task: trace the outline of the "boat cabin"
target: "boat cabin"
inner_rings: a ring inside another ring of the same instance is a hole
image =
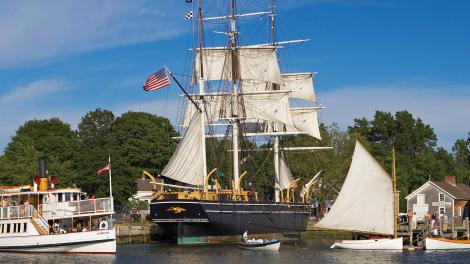
[[[89,196],[79,188],[55,188],[48,178],[35,179],[34,185],[6,186],[0,186],[0,237],[20,233],[31,234],[28,230],[41,234],[51,234],[55,232],[75,232],[91,230],[97,230],[100,222],[109,217],[113,212],[113,207],[111,198],[96,198],[93,196]]]
[[[443,181],[428,181],[411,193],[405,198],[407,201],[407,210],[412,210],[415,216],[417,221],[424,221],[426,213],[436,213],[439,217],[445,214],[448,218],[450,224],[453,218],[454,220],[454,225],[462,225],[462,218],[464,211],[465,204],[470,200],[470,188],[464,184],[456,184],[456,176],[446,176]]]

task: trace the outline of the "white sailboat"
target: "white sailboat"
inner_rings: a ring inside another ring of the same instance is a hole
[[[351,231],[394,236],[393,239],[386,238],[382,239],[358,240],[343,240],[332,245],[332,248],[357,249],[368,250],[403,250],[403,238],[396,238],[396,209],[394,180],[387,173],[377,162],[358,140],[356,143],[351,165],[342,188],[334,204],[331,209],[326,215],[315,227]]]

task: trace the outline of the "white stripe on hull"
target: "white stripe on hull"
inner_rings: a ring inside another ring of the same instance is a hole
[[[85,232],[81,232],[53,235],[40,235],[16,237],[4,237],[0,238],[0,250],[3,251],[30,252],[47,252],[70,253],[103,253],[114,254],[116,251],[116,240],[115,229],[110,230],[105,230]]]

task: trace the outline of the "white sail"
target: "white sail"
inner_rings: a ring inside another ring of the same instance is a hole
[[[245,94],[241,97],[242,105],[239,109],[244,109],[244,116],[248,119],[260,119],[268,121],[281,122],[281,123],[293,125],[290,110],[289,112],[288,92],[274,91],[270,93],[262,93],[258,94],[254,93],[250,94]]]
[[[284,87],[281,89],[291,90],[290,98],[294,98],[307,100],[312,101],[316,101],[314,90],[313,81],[313,73],[295,73],[293,74],[282,74],[282,79],[284,83]]]
[[[220,95],[210,96],[204,96],[205,105],[204,103],[205,111],[205,115],[206,119],[204,120],[208,123],[218,122],[220,119],[227,118],[231,117],[231,98],[227,95]],[[188,126],[191,120],[195,113],[199,111],[196,107],[192,102],[188,100],[186,110],[182,124],[184,126]]]
[[[238,49],[236,53],[238,59],[240,79],[243,80],[256,80],[279,84],[283,84],[277,58],[274,47],[266,46],[251,46],[249,47],[242,47]],[[225,47],[218,47],[216,48],[208,48],[202,49],[203,73],[202,75],[205,81],[216,80],[231,80],[232,78],[231,50]],[[195,66],[195,76],[200,77],[201,73],[200,67],[201,61],[200,55],[201,49],[196,49]]]
[[[394,211],[393,184],[391,178],[377,162],[357,140],[350,168],[341,190],[334,204],[331,209],[326,215],[316,226],[322,228],[357,231],[372,233],[390,234],[394,234]]]
[[[239,117],[251,120],[260,120],[278,122],[293,125],[290,110],[289,112],[288,91],[271,91],[273,92],[253,93],[246,93],[240,94],[239,101]],[[205,102],[206,118],[208,123],[216,122],[221,119],[231,117],[231,101],[228,94],[209,94],[204,97]],[[187,108],[183,122],[183,126],[189,125],[190,118],[197,110],[191,102],[188,102]]]
[[[202,146],[203,142],[201,140],[204,132],[200,124],[201,122],[202,114],[198,111],[196,111],[191,121],[187,130],[173,155],[161,174],[162,175],[177,181],[193,185],[201,186],[204,182],[204,178],[203,169],[204,167],[202,155]]]
[[[292,186],[291,185],[294,180],[294,179],[291,172],[286,163],[285,158],[283,154],[281,154],[281,156],[279,164],[279,170],[280,180],[279,185],[281,190],[287,189]]]
[[[293,132],[297,131],[304,132],[308,135],[321,140],[321,136],[319,126],[317,112],[316,108],[290,108],[290,112],[293,124],[294,125],[287,125],[285,129],[289,132]]]

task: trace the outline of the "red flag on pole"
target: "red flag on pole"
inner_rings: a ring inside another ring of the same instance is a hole
[[[106,167],[98,169],[97,174],[98,175],[102,174],[101,173],[109,171],[111,168],[111,163],[108,163]]]

